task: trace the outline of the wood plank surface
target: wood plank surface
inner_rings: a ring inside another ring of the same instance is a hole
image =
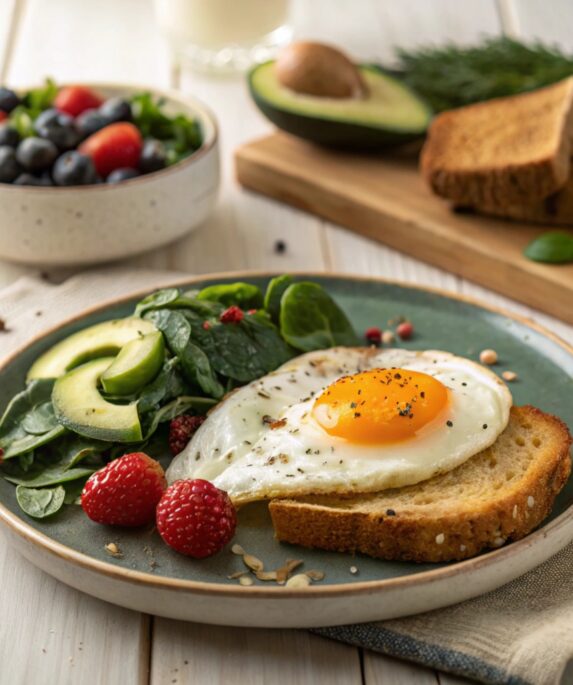
[[[573,324],[573,264],[559,267],[532,262],[523,257],[522,250],[539,232],[539,227],[452,212],[446,203],[433,196],[419,175],[416,159],[404,155],[368,156],[323,149],[282,133],[276,133],[242,146],[236,153],[237,177],[246,188],[302,209],[485,286],[567,321]]]

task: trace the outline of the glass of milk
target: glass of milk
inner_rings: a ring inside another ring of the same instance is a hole
[[[194,67],[205,70],[226,71],[242,70],[255,63],[264,61],[273,57],[278,49],[290,40],[291,34],[289,23],[289,0],[154,0],[157,18],[175,56],[181,61],[190,62]]]

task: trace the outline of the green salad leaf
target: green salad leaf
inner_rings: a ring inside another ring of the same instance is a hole
[[[218,302],[228,307],[234,305],[241,307],[243,309],[257,309],[263,306],[263,295],[261,291],[257,286],[247,283],[238,282],[231,284],[224,284],[208,286],[200,291],[197,295],[197,299]]]
[[[155,99],[151,93],[145,92],[134,95],[131,100],[131,105],[134,123],[139,129],[143,137],[152,137],[162,141],[166,147],[168,164],[174,164],[198,149],[202,143],[202,133],[198,121],[181,113],[171,116],[164,112],[165,102],[163,98]]]
[[[281,300],[283,295],[286,290],[295,280],[289,275],[285,274],[274,278],[270,281],[267,287],[264,300],[264,306],[266,310],[275,324],[279,325]]]
[[[22,104],[18,105],[10,114],[9,119],[9,125],[17,130],[21,137],[27,137],[35,135],[34,127],[33,125],[35,120],[42,111],[51,107],[58,93],[58,88],[52,79],[47,79],[44,86],[29,91],[24,98]]]
[[[569,263],[573,262],[573,235],[564,231],[549,231],[539,236],[527,245],[524,251],[524,255],[528,258],[534,261],[547,263],[560,264]]]
[[[60,485],[53,488],[38,489],[19,485],[16,489],[16,498],[21,509],[30,516],[35,518],[42,519],[52,515],[59,511],[64,504],[66,496],[66,490]]]
[[[39,488],[63,483],[89,477],[97,468],[80,467],[68,468],[62,464],[55,465],[42,468],[23,475],[14,475],[9,473],[4,475],[5,479],[10,482],[19,485],[24,485],[30,488]]]
[[[350,346],[358,344],[358,339],[347,317],[330,296],[320,285],[310,282],[298,282],[290,285],[282,295],[280,313],[280,327],[282,335],[287,342],[298,350],[305,352],[339,345]]]

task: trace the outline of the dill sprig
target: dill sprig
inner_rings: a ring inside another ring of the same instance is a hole
[[[472,47],[461,47],[451,44],[439,47],[431,46],[410,51],[398,49],[399,67],[402,78],[428,102],[437,112],[492,98],[520,93],[553,83],[573,74],[573,55],[566,55],[556,47],[545,45],[539,42],[528,44],[504,37],[487,38],[481,45]]]

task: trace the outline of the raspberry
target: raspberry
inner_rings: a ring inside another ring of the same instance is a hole
[[[401,323],[397,326],[396,331],[397,335],[403,340],[407,340],[411,338],[413,334],[414,330],[413,323],[406,321]]]
[[[171,420],[168,441],[171,453],[175,456],[181,452],[187,445],[191,437],[205,420],[204,416],[181,415]]]
[[[141,526],[153,522],[157,505],[166,487],[164,472],[160,464],[143,453],[139,452],[127,454],[111,462],[90,476],[84,487],[81,497],[81,506],[90,519],[100,524],[132,527]]]
[[[221,313],[220,318],[221,323],[226,324],[237,324],[241,322],[244,317],[244,312],[236,305],[231,306]]]
[[[222,549],[233,537],[237,524],[236,511],[227,494],[209,482],[201,479],[176,481],[166,490],[157,507],[156,518],[157,529],[166,544],[182,554],[196,558],[202,558],[210,556]]]
[[[380,344],[382,337],[382,332],[380,328],[376,327],[369,327],[365,332],[365,338],[371,343],[376,344]]]

